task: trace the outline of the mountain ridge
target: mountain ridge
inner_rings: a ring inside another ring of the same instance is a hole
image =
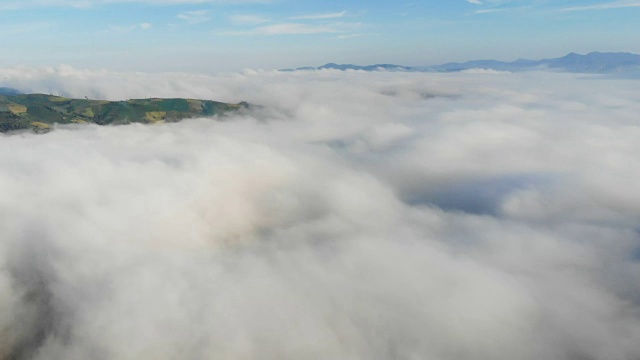
[[[161,98],[133,99],[121,101],[78,99],[42,94],[6,94],[0,96],[0,132],[5,132],[30,129],[39,132],[46,132],[55,124],[82,124],[115,125],[134,123],[144,123],[155,124],[167,122],[175,122],[188,118],[214,116],[249,107],[245,102],[233,104],[207,100],[176,98]]]
[[[23,93],[14,88],[6,87],[0,87],[0,95],[19,95]]]
[[[330,63],[317,67],[302,67],[294,69],[284,69],[280,71],[307,71],[331,69],[337,70],[382,71],[427,72],[456,72],[473,69],[484,69],[515,72],[524,71],[553,71],[579,73],[608,74],[630,72],[640,72],[640,55],[626,52],[599,52],[595,51],[583,55],[572,52],[562,57],[536,60],[525,59],[521,58],[511,62],[488,59],[462,62],[451,62],[439,65],[425,66],[408,66],[392,64],[359,65]]]

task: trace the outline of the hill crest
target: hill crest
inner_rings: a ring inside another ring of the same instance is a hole
[[[115,125],[134,123],[148,123],[153,124],[179,121],[187,118],[215,116],[242,109],[247,108],[248,104],[243,102],[235,104],[206,100],[175,98],[154,98],[119,101],[76,99],[43,94],[17,94],[13,95],[0,95],[0,132],[29,129],[39,132],[48,131],[53,124],[82,124]]]

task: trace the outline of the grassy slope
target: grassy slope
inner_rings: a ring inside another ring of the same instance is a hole
[[[64,124],[75,123],[92,123],[102,125],[117,125],[137,122],[144,123],[174,122],[182,119],[203,116],[211,116],[246,107],[246,103],[236,104],[231,104],[205,100],[183,99],[161,99],[157,98],[145,99],[136,99],[124,101],[108,101],[81,99],[75,99],[39,94],[23,94],[19,95],[0,95],[0,132],[24,129],[45,130],[54,123]]]

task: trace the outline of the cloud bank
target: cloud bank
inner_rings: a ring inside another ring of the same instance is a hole
[[[0,137],[0,359],[164,359],[187,358],[244,359],[631,359],[640,358],[640,243],[637,226],[640,219],[638,116],[640,104],[636,81],[558,74],[461,73],[451,74],[317,71],[289,73],[256,71],[216,76],[185,74],[126,74],[59,69],[0,69],[0,84],[29,91],[114,100],[141,97],[189,97],[261,104],[264,108],[222,119],[196,119],[160,126],[60,126],[47,135],[17,134]]]

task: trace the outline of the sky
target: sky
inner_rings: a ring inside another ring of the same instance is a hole
[[[611,51],[640,52],[638,17],[640,13],[640,0],[571,0],[559,1],[537,0],[460,0],[434,1],[331,0],[323,1],[262,0],[1,0],[0,5],[0,31],[5,49],[0,66],[55,66],[64,64],[80,68],[126,71],[172,71],[213,73],[246,69],[267,69],[321,65],[328,62],[367,64],[388,63],[419,66],[454,61],[485,59],[513,60],[520,58],[558,57],[570,52]]]

